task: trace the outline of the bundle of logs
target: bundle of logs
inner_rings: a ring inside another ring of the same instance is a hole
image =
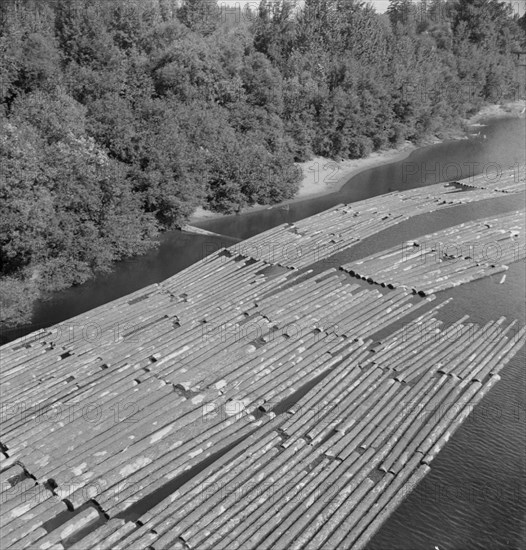
[[[512,214],[484,220],[465,223],[432,234],[426,235],[379,253],[343,265],[342,269],[353,276],[391,288],[403,287],[425,296],[484,277],[506,271],[511,263],[523,260],[526,256],[526,218],[524,210]]]

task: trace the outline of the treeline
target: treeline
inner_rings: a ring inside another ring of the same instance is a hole
[[[454,126],[484,103],[517,97],[516,72],[512,52],[526,46],[526,17],[518,18],[510,7],[495,0],[432,0],[420,5],[407,0],[392,0],[387,14],[379,16],[370,5],[354,0],[307,0],[298,7],[292,0],[262,1],[257,11],[240,11],[203,0],[3,0],[0,9],[0,225],[2,322],[14,323],[26,320],[33,300],[43,292],[84,282],[97,271],[110,269],[113,261],[147,250],[159,231],[177,227],[199,206],[229,214],[251,204],[272,204],[294,196],[302,176],[295,163],[307,160],[314,154],[335,158],[357,158],[407,140],[416,141]]]

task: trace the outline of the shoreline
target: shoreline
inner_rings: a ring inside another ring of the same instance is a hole
[[[481,122],[497,119],[514,118],[514,117],[525,118],[526,100],[516,100],[518,101],[511,102],[501,105],[497,105],[493,104],[485,106],[467,120],[465,121],[469,125],[475,125],[479,126]]]
[[[285,204],[328,194],[339,191],[354,176],[367,169],[403,160],[419,147],[407,141],[400,146],[396,148],[374,152],[365,158],[337,161],[323,157],[315,157],[311,160],[303,163],[297,163],[303,168],[304,176],[299,189],[295,197],[282,203]]]
[[[442,140],[438,140],[418,146],[408,141],[397,148],[374,152],[366,158],[337,161],[324,157],[317,156],[308,161],[295,164],[303,169],[304,176],[297,193],[293,198],[271,205],[255,205],[243,208],[239,214],[241,215],[265,209],[274,208],[308,199],[314,198],[337,192],[353,177],[365,170],[405,159],[416,149],[440,142]],[[231,216],[235,214],[225,214],[208,211],[202,207],[198,207],[189,219],[190,224]]]
[[[271,205],[256,205],[243,208],[238,215],[276,207],[318,197],[337,192],[353,177],[365,170],[405,159],[412,153],[418,149],[448,141],[469,139],[468,132],[460,130],[452,130],[441,138],[436,137],[427,139],[418,145],[406,140],[400,147],[374,152],[365,158],[336,161],[329,158],[317,156],[308,161],[295,164],[302,168],[304,176],[297,193],[293,198]],[[487,105],[470,117],[462,121],[465,126],[483,126],[482,122],[500,118],[519,116],[525,116],[523,110],[526,106],[526,100],[520,100],[502,105]],[[190,217],[188,221],[190,225],[211,220],[236,215],[218,213],[207,210],[199,206]]]

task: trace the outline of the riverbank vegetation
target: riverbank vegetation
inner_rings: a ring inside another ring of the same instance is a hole
[[[0,10],[0,199],[1,301],[3,322],[11,324],[27,320],[34,299],[44,292],[82,283],[97,271],[110,269],[113,261],[147,250],[158,232],[180,226],[198,205],[217,212],[232,213],[252,204],[273,204],[293,197],[302,177],[295,164],[317,155],[339,159],[359,158],[407,140],[417,143],[429,135],[439,135],[485,104],[518,98],[520,91],[513,52],[526,47],[526,17],[519,18],[510,6],[494,0],[433,0],[420,4],[405,0],[391,0],[387,14],[377,14],[372,7],[356,0],[307,0],[298,7],[292,0],[265,1],[252,11],[198,0],[3,0]]]

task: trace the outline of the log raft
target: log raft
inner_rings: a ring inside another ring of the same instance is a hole
[[[296,548],[362,547],[428,470],[435,456],[499,378],[499,373],[524,346],[525,330],[501,318],[480,328],[464,316],[448,327],[437,316],[450,300],[433,305],[434,296],[416,297],[410,288],[365,288],[334,268],[313,275],[310,267],[320,260],[319,245],[340,251],[413,215],[495,196],[501,189],[477,189],[466,194],[441,183],[429,188],[400,192],[346,206],[342,205],[303,221],[280,227],[229,249],[222,249],[169,279],[2,347],[2,421],[0,473],[2,488],[1,536],[3,548],[271,548],[277,546]],[[477,242],[479,233],[518,240],[524,234],[516,217],[484,225],[463,224],[461,229]],[[282,260],[261,255],[270,234],[282,249],[295,242],[307,253]],[[395,251],[385,251],[373,259],[392,277]],[[414,312],[417,319],[393,331],[392,324]],[[412,281],[425,280],[426,270],[411,272]],[[433,289],[448,282],[434,272]],[[457,235],[454,227],[443,234],[454,243]],[[289,269],[268,269],[281,264]]]
[[[343,265],[341,269],[358,278],[390,288],[404,288],[423,296],[435,294],[448,288],[506,271],[511,263],[526,259],[526,216],[524,211],[518,211],[512,214],[462,224],[431,234],[426,235],[379,253]]]

